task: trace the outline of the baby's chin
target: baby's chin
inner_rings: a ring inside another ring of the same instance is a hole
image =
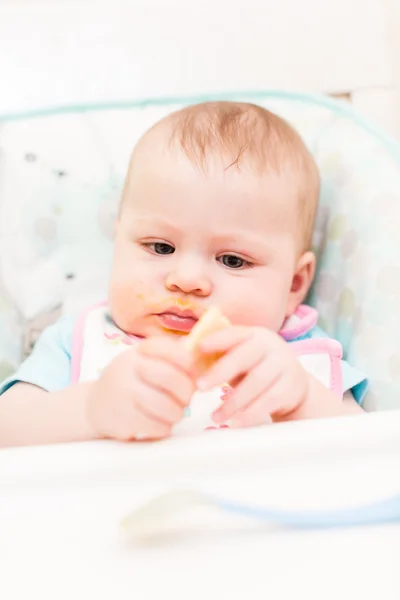
[[[140,318],[135,317],[121,313],[117,310],[113,310],[110,306],[110,314],[114,323],[118,326],[117,327],[126,333],[137,336],[142,337],[147,337],[146,328]]]

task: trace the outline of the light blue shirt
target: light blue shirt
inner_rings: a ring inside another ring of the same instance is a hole
[[[17,382],[23,382],[33,384],[51,392],[65,389],[71,382],[71,361],[73,328],[76,321],[76,317],[64,317],[45,330],[37,342],[31,354],[21,365],[17,371],[0,385],[0,395]],[[368,386],[368,381],[364,374],[350,366],[347,362],[342,360],[343,392],[351,390],[356,400],[361,406]],[[315,327],[306,334],[287,343],[313,338],[329,337],[319,328]]]
[[[38,340],[32,352],[29,356],[20,366],[16,372],[3,382],[0,386],[0,395],[17,382],[22,382],[34,384],[50,392],[58,391],[65,388],[71,384],[71,367],[72,337],[74,324],[76,319],[73,317],[63,317],[50,327],[46,328]]]

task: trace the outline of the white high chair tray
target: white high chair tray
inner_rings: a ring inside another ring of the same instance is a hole
[[[4,450],[0,454],[0,596],[6,600],[37,598],[42,600],[133,598],[140,600],[216,598],[277,600],[283,598],[331,599],[377,598],[398,600],[400,593],[398,558],[400,554],[400,524],[330,530],[305,530],[281,529],[218,514],[194,515],[182,523],[180,531],[155,540],[152,544],[138,545],[125,540],[119,529],[119,521],[128,512],[155,494],[175,487],[196,489],[240,501],[267,506],[306,508],[325,508],[360,504],[400,492],[400,411],[347,418],[284,424],[244,431],[211,431],[195,437],[178,438],[155,444],[123,444],[103,442]]]

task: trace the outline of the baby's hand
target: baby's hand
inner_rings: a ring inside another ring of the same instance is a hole
[[[123,440],[161,439],[169,435],[174,424],[180,421],[195,389],[195,385],[190,374],[191,355],[180,340],[157,337],[141,341],[138,346],[122,353],[109,364],[93,387],[87,402],[87,413],[90,424],[98,436]]]
[[[223,353],[222,357],[216,362],[198,383],[200,390],[207,390],[226,382],[231,384],[232,388],[224,398],[223,405],[214,413],[213,418],[216,423],[223,423],[229,420],[234,427],[243,427],[259,425],[270,422],[272,417],[277,419],[283,418],[301,405],[308,398],[309,376],[299,362],[290,346],[280,338],[278,334],[261,327],[247,327],[233,326],[210,335],[199,344],[199,349],[206,354]]]

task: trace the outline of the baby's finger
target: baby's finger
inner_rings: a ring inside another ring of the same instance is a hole
[[[253,372],[249,373],[241,385],[244,385],[244,381],[249,380],[248,385],[249,395],[241,394],[238,398],[234,389],[228,396],[226,400],[221,407],[216,410],[213,415],[214,422],[222,423],[231,418],[238,412],[246,409],[258,399],[261,395],[269,402],[265,412],[273,414],[276,409],[277,402],[280,402],[281,395],[281,391],[276,392],[276,387],[286,389],[287,385],[281,371],[280,371],[269,385],[259,386],[260,381],[259,376],[253,382]],[[253,393],[261,386],[261,392],[258,394]]]
[[[198,349],[202,352],[206,354],[222,353],[228,351],[235,346],[251,338],[254,334],[255,328],[237,326],[233,326],[215,332],[202,339],[198,345]]]
[[[246,406],[243,412],[247,412],[254,404],[263,404],[267,413],[270,414],[272,419],[283,417],[299,405],[304,392],[303,387],[291,376],[284,372],[280,372],[282,373],[261,393],[257,399]],[[222,415],[217,418],[224,418],[226,412],[222,411]],[[236,414],[232,415],[235,419]],[[228,414],[232,414],[230,410]]]
[[[155,359],[149,357],[143,358],[137,362],[137,373],[140,379],[147,384],[153,389],[167,394],[178,404],[182,407],[186,407],[195,390],[195,384],[186,373],[180,370],[174,365],[168,363],[163,360]]]
[[[284,371],[285,365],[281,356],[277,354],[268,358],[268,360],[263,360],[243,378],[236,386],[232,388],[222,408],[226,411],[232,414],[244,407],[248,405],[261,395],[264,391],[269,389],[277,380]]]
[[[272,352],[276,347],[285,344],[278,334],[263,327],[236,326],[232,326],[215,332],[205,338],[199,343],[198,347],[200,351],[206,354],[223,353],[228,351],[232,348],[252,338],[256,340],[262,340],[265,349]]]
[[[109,421],[108,437],[122,441],[126,441],[150,439],[161,439],[169,435],[171,429],[171,425],[157,418],[154,418],[137,407],[130,405],[123,413],[116,414],[114,420]]]
[[[259,426],[273,423],[271,416],[268,412],[267,407],[267,402],[265,396],[262,395],[242,411],[237,412],[227,423],[229,425],[233,428],[242,428]]]
[[[163,392],[143,384],[143,389],[139,388],[137,398],[135,401],[135,408],[143,415],[149,419],[162,424],[171,426],[183,418],[185,407]]]
[[[171,425],[154,419],[146,415],[137,409],[134,430],[131,431],[127,439],[136,441],[155,440],[162,439],[170,435],[171,429]]]
[[[159,337],[155,336],[142,341],[138,346],[138,353],[141,355],[159,359],[167,362],[173,365],[180,370],[190,375],[192,366],[192,354],[185,346],[182,342],[182,340],[173,339],[169,339],[165,337]]]
[[[305,397],[307,388],[296,377],[289,375],[284,375],[286,376],[279,377],[268,390],[268,410],[273,417],[283,417],[289,413],[301,404]]]
[[[197,383],[200,390],[205,391],[211,389],[224,383],[229,383],[253,369],[262,361],[265,356],[265,350],[262,344],[254,343],[248,343],[247,340],[233,348],[221,357]]]

